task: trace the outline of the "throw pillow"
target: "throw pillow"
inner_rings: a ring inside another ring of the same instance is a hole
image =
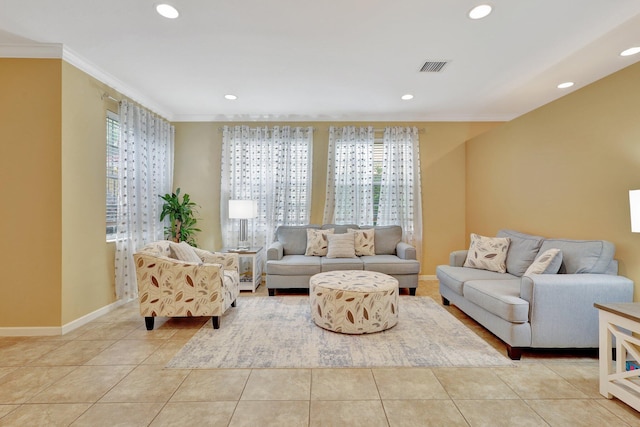
[[[200,258],[189,244],[185,242],[176,243],[170,241],[171,257],[178,260],[189,262],[200,263],[201,265],[202,261]]]
[[[355,249],[355,240],[354,233],[343,233],[341,234],[332,234],[328,235],[328,247],[327,258],[356,258]]]
[[[531,264],[524,274],[527,276],[533,274],[556,274],[560,268],[562,261],[562,253],[560,249],[554,248],[545,251]]]
[[[307,229],[307,245],[305,253],[306,256],[327,256],[328,244],[327,236],[334,233],[334,229]]]
[[[506,273],[506,258],[510,242],[509,238],[488,237],[471,233],[471,242],[465,262],[463,267],[468,267],[492,271],[502,273]]]
[[[351,232],[355,233],[355,252],[356,256],[371,256],[375,255],[375,236],[373,228],[369,229],[354,229],[348,228],[346,232]]]

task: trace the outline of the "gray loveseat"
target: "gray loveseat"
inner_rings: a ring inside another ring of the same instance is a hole
[[[451,302],[506,343],[508,356],[520,360],[522,348],[598,348],[598,313],[593,303],[632,302],[634,285],[632,281],[617,274],[618,263],[614,258],[615,247],[612,243],[600,240],[586,241],[559,239],[550,239],[502,229],[497,236],[510,238],[506,261],[506,273],[502,273],[463,266],[467,257],[467,251],[455,251],[450,254],[450,265],[439,265],[436,271],[443,303],[447,306]],[[536,257],[551,248],[560,248],[562,260],[557,274],[537,274],[523,275]]]
[[[298,226],[280,226],[276,231],[276,241],[270,245],[267,251],[266,272],[266,284],[270,296],[275,295],[276,289],[284,289],[309,288],[309,278],[318,273],[337,270],[368,270],[387,274],[397,279],[399,283],[399,288],[408,288],[411,295],[415,295],[418,284],[418,276],[420,269],[420,263],[416,259],[416,251],[414,247],[401,241],[402,235],[402,230],[400,226],[393,226],[359,227],[355,225],[338,225],[329,224],[320,226],[316,225]],[[333,228],[335,234],[346,233],[348,228],[357,229],[367,229],[374,228],[374,241],[375,255],[368,255],[351,258],[329,258],[325,256],[306,256],[307,240],[307,228],[318,229],[328,229]]]

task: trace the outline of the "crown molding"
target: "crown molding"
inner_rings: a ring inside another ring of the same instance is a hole
[[[373,115],[361,114],[328,116],[300,115],[263,115],[231,114],[227,115],[219,114],[176,114],[173,118],[172,122],[292,122],[394,122],[507,122],[513,120],[518,115],[445,115],[411,114],[407,115],[399,114],[380,115],[380,114]]]
[[[45,59],[60,59],[63,55],[63,45],[56,43],[46,44],[0,44],[0,58],[22,58]]]

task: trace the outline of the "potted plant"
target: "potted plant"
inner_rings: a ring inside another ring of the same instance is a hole
[[[167,216],[170,222],[169,226],[165,227],[165,238],[177,242],[185,241],[192,246],[197,247],[194,236],[195,233],[202,230],[196,227],[197,220],[195,216],[197,204],[190,200],[190,196],[186,193],[180,199],[180,188],[178,188],[175,193],[168,193],[163,196],[159,195],[164,201],[160,217],[160,221],[164,221]]]

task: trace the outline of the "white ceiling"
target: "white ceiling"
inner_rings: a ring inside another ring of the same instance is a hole
[[[481,0],[169,0],[182,14],[174,21],[156,15],[154,0],[0,0],[0,48],[0,56],[18,56],[16,46],[34,52],[34,44],[62,44],[64,57],[139,102],[174,121],[325,121],[388,121],[509,120],[640,60],[640,54],[624,58],[618,54],[627,47],[640,46],[640,0],[487,0],[495,9],[485,20],[471,21],[466,13]],[[419,73],[419,69],[426,60],[450,61],[441,73]],[[556,84],[569,80],[577,83],[570,89],[558,90]],[[416,96],[410,102],[399,99],[406,92]],[[235,101],[224,100],[225,93],[239,96]]]

